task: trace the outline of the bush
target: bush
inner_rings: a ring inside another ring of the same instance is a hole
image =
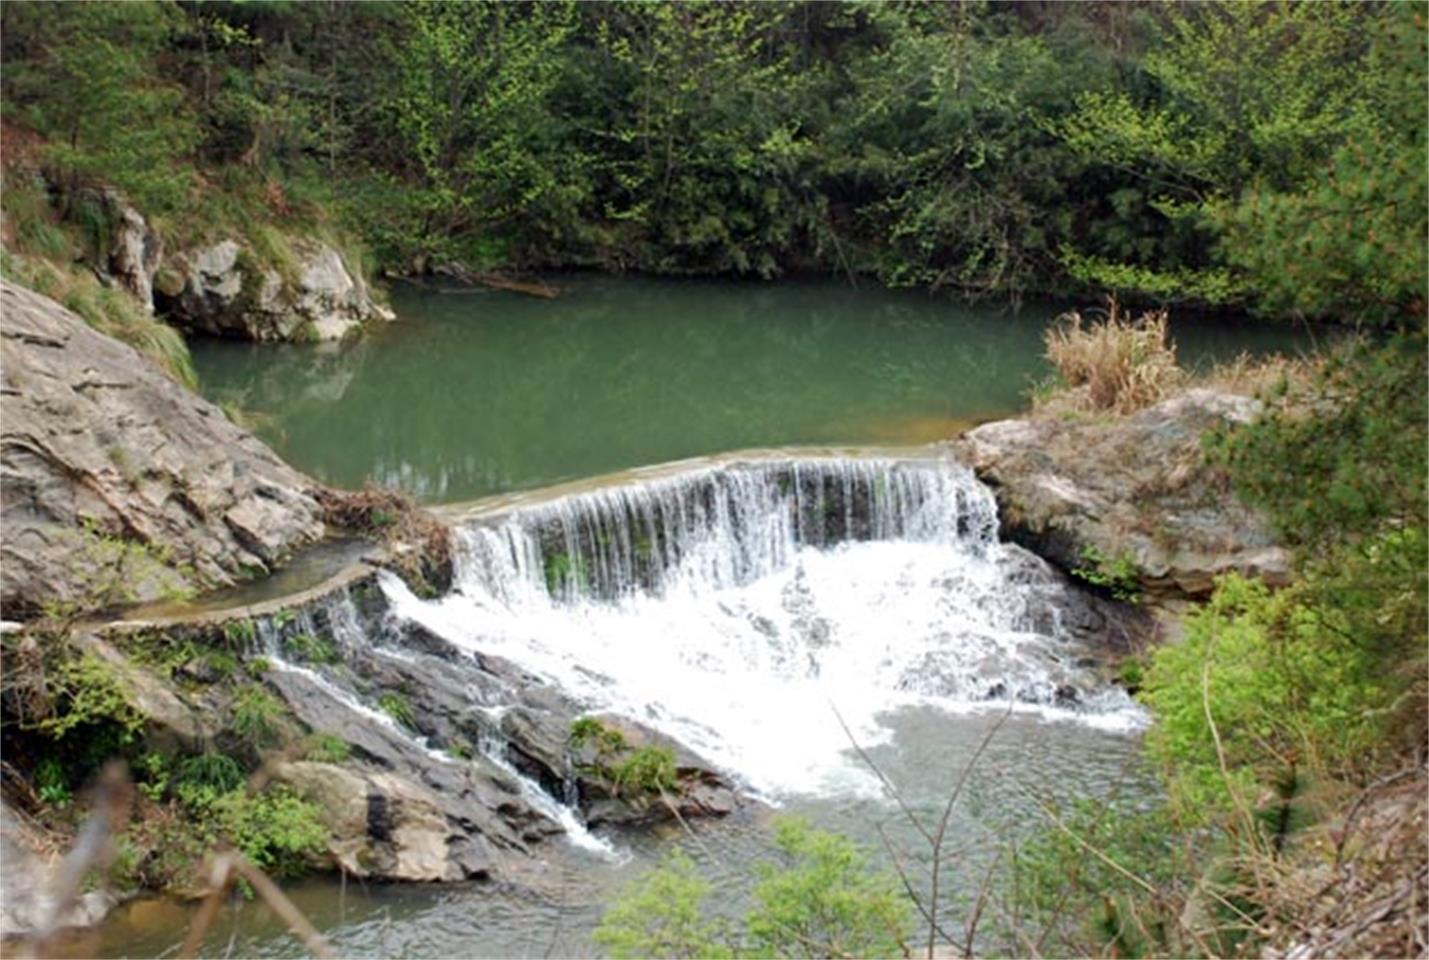
[[[663,792],[674,788],[677,780],[677,771],[674,753],[669,748],[647,746],[636,750],[610,767],[610,777],[617,791],[632,789],[649,793]]]
[[[242,791],[233,791],[219,798],[213,808],[218,828],[253,864],[277,877],[288,877],[302,872],[308,865],[309,858],[324,849],[329,833],[322,820],[320,806],[300,797],[287,786],[277,785],[255,796]]]
[[[852,842],[837,835],[814,830],[802,819],[789,818],[776,823],[776,840],[783,862],[760,865],[753,906],[738,929],[725,921],[706,919],[701,911],[711,888],[687,858],[676,855],[659,868],[633,882],[604,916],[593,937],[616,957],[725,957],[739,955],[798,957],[834,956],[851,957],[906,955],[905,936],[910,920],[908,905],[890,874],[870,872],[866,859]]]
[[[1158,722],[1146,738],[1152,754],[1165,764],[1176,810],[1189,822],[1202,822],[1254,806],[1264,789],[1309,771],[1341,773],[1364,761],[1382,736],[1384,715],[1375,709],[1391,700],[1381,663],[1352,636],[1342,633],[1335,611],[1314,605],[1312,589],[1300,584],[1273,594],[1263,583],[1233,575],[1220,579],[1209,605],[1187,618],[1185,640],[1155,650],[1140,696],[1155,712]]]
[[[603,917],[592,938],[617,958],[669,957],[674,958],[708,958],[731,957],[735,954],[729,944],[730,935],[727,925],[703,918],[702,909],[711,885],[699,875],[693,862],[683,855],[675,854],[664,865],[631,882]]]
[[[1124,316],[1116,300],[1111,299],[1105,319],[1086,328],[1077,310],[1063,315],[1045,334],[1046,354],[1067,386],[1076,391],[1092,409],[1130,413],[1155,403],[1184,380],[1184,373],[1177,365],[1174,344],[1168,339],[1168,317],[1165,310],[1144,313],[1134,321]]]

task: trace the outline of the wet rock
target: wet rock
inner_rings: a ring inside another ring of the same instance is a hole
[[[230,238],[211,245],[177,255],[166,266],[165,282],[160,285],[158,301],[167,317],[188,330],[261,341],[334,341],[353,334],[365,324],[394,318],[390,311],[376,303],[358,271],[350,270],[337,250],[316,240],[292,240],[291,245],[296,261],[285,271],[272,264],[262,264],[252,252]]]
[[[1126,558],[1136,567],[1143,590],[1153,595],[1175,598],[1208,595],[1216,576],[1232,570],[1277,584],[1288,581],[1289,553],[1275,544],[1265,519],[1235,498],[1224,478],[1203,464],[1200,437],[1215,426],[1249,421],[1256,413],[1258,403],[1248,397],[1195,388],[1131,416],[1070,419],[1040,417],[994,422],[970,431],[954,444],[960,455],[995,492],[1000,508],[1004,535],[1070,571],[1087,564],[1090,550],[1109,560]]]
[[[5,531],[0,556],[5,573],[0,601],[9,617],[35,615],[46,602],[77,603],[157,599],[177,589],[221,587],[272,569],[296,549],[323,535],[322,509],[310,493],[313,483],[278,459],[263,443],[230,422],[218,408],[173,382],[131,348],[96,331],[54,301],[7,282],[0,282],[0,329],[6,361],[0,375],[0,515]]]

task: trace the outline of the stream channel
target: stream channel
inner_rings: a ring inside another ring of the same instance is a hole
[[[680,826],[556,837],[537,852],[540,884],[377,885],[318,878],[288,886],[290,896],[344,956],[572,956],[595,952],[589,934],[621,886],[675,849],[685,850],[712,884],[716,909],[735,914],[747,900],[756,865],[773,857],[771,814],[797,814],[855,838],[883,865],[882,831],[920,877],[928,852],[849,741],[852,734],[917,814],[931,822],[992,726],[1001,724],[967,780],[949,830],[962,852],[944,876],[944,910],[957,928],[997,853],[1042,825],[1041,805],[1087,801],[1130,810],[1155,798],[1155,781],[1139,759],[1144,713],[1106,677],[1083,599],[1040,560],[999,540],[992,495],[933,441],[1024,408],[1029,387],[1047,374],[1040,343],[1054,306],[967,307],[923,295],[808,282],[756,285],[569,276],[553,302],[461,288],[399,287],[392,296],[399,322],[353,344],[279,347],[203,341],[193,348],[205,395],[247,410],[261,435],[295,466],[336,485],[399,484],[455,520],[459,541],[457,588],[444,598],[420,601],[390,576],[382,581],[390,617],[415,623],[465,652],[503,657],[594,710],[630,716],[684,742],[762,802],[686,833]],[[166,900],[139,900],[120,909],[103,929],[98,956],[161,956],[177,950],[192,908]],[[1185,363],[1299,346],[1288,330],[1201,319],[1172,329]],[[211,955],[298,956],[304,951],[262,905],[238,902],[218,920],[204,949]]]

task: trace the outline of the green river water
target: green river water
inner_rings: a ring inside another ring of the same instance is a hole
[[[329,483],[352,487],[368,482],[400,486],[428,503],[464,500],[665,461],[750,447],[810,444],[915,444],[946,438],[975,422],[1009,415],[1025,407],[1028,390],[1050,373],[1041,356],[1043,329],[1063,307],[1034,302],[1015,312],[1002,305],[967,306],[921,292],[856,288],[830,281],[763,284],[574,275],[557,279],[564,293],[555,301],[471,288],[398,286],[391,299],[400,321],[348,344],[281,346],[203,340],[192,347],[204,394],[248,412],[258,432],[291,463]],[[1197,319],[1173,327],[1181,357],[1192,364],[1295,346],[1299,340],[1286,328],[1235,320]]]

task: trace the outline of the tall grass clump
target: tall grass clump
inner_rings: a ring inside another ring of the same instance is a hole
[[[1078,310],[1063,314],[1045,336],[1046,354],[1078,405],[1096,410],[1128,414],[1157,402],[1185,380],[1185,372],[1177,365],[1175,347],[1168,335],[1168,314],[1164,309],[1146,312],[1132,320],[1112,298],[1104,320],[1086,324]]]
[[[118,289],[104,287],[92,276],[80,270],[61,267],[43,260],[5,252],[0,259],[0,276],[55,300],[78,315],[93,328],[125,343],[153,362],[172,379],[190,389],[197,389],[197,378],[186,342],[179,332],[145,310],[133,297]]]

